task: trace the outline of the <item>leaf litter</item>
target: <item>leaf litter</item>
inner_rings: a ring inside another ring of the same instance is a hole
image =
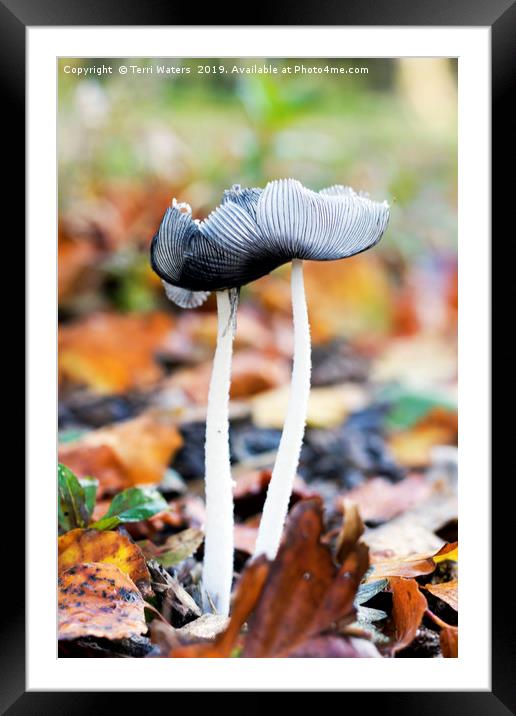
[[[305,272],[313,339],[312,391],[306,434],[282,547],[274,563],[252,558],[257,529],[281,433],[292,350],[290,303],[286,271],[280,270],[249,287],[239,310],[230,411],[231,455],[235,483],[235,576],[230,621],[202,609],[205,407],[217,327],[213,299],[199,311],[173,311],[146,265],[147,240],[139,232],[153,228],[169,201],[168,192],[128,188],[106,191],[106,206],[95,201],[62,218],[60,230],[60,300],[63,312],[59,333],[59,432],[58,519],[60,547],[60,655],[177,657],[398,658],[413,656],[456,658],[458,651],[457,450],[455,302],[443,303],[444,319],[440,330],[428,330],[417,310],[417,286],[399,291],[396,282],[410,278],[411,266],[378,253],[326,266],[310,264]],[[72,602],[72,589],[86,592]],[[144,309],[132,308],[144,296]]]

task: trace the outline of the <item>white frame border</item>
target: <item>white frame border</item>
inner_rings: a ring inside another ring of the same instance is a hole
[[[490,28],[270,27],[102,27],[27,28],[28,237],[27,268],[28,303],[27,602],[27,690],[340,690],[490,690],[490,448],[489,325],[490,303]],[[461,602],[459,658],[454,660],[436,659],[371,659],[368,664],[352,659],[259,659],[197,660],[194,667],[189,660],[145,659],[57,659],[55,641],[56,579],[54,518],[56,494],[49,486],[55,484],[57,337],[56,306],[57,284],[56,261],[57,212],[56,129],[56,57],[127,57],[401,57],[443,56],[459,58],[459,484],[461,488],[459,531],[461,546]],[[483,584],[477,577],[479,564],[485,576]]]

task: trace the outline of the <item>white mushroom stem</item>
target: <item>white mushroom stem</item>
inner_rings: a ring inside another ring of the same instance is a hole
[[[233,506],[233,484],[231,476],[229,438],[229,396],[234,329],[233,314],[229,291],[217,291],[218,327],[217,342],[209,390],[206,425],[205,460],[205,496],[206,504],[203,581],[205,611],[211,611],[213,606],[220,615],[225,616],[229,615],[231,589],[233,573],[234,529]]]
[[[256,544],[254,557],[264,554],[270,559],[274,559],[279,548],[303,441],[310,389],[311,357],[310,332],[303,279],[303,264],[301,260],[292,260],[291,288],[294,330],[294,352],[292,377],[286,418],[267,494]]]

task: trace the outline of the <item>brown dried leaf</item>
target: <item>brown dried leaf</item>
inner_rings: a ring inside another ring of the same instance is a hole
[[[394,642],[389,645],[389,651],[392,655],[410,645],[415,637],[427,608],[427,603],[425,598],[419,590],[419,586],[415,580],[398,577],[392,577],[388,580],[393,597],[392,617],[395,631]]]
[[[373,581],[387,577],[395,577],[412,578],[418,576],[432,573],[435,569],[435,564],[430,556],[424,555],[414,555],[413,557],[405,558],[396,558],[375,562],[373,565],[374,569],[372,573],[368,576],[367,581]]]
[[[423,587],[435,596],[444,601],[456,611],[458,611],[458,580],[451,580],[451,581],[434,584],[428,584]]]
[[[58,538],[58,569],[59,573],[81,563],[107,563],[116,565],[121,571],[127,574],[144,595],[148,595],[152,593],[150,586],[150,577],[145,558],[140,548],[125,535],[115,531],[99,531],[91,529],[75,529]]]
[[[350,500],[344,499],[342,507],[344,514],[344,522],[336,542],[336,555],[339,563],[342,563],[350,553],[360,538],[364,531],[364,525],[357,505]]]
[[[400,577],[411,578],[432,573],[435,569],[436,564],[447,559],[455,561],[457,559],[458,547],[458,542],[444,544],[436,553],[421,553],[402,558],[396,556],[386,559],[381,559],[374,555],[372,556],[373,566],[373,571],[368,577],[366,581],[373,581],[381,578],[390,577]]]
[[[152,410],[144,413],[133,419],[121,422],[89,432],[77,441],[60,446],[58,459],[65,464],[79,477],[93,476],[99,480],[99,497],[106,492],[114,492],[132,486],[142,484],[159,483],[171,459],[182,444],[182,438],[171,416],[166,413]]]
[[[458,627],[447,625],[440,631],[440,641],[443,658],[458,658]]]
[[[115,565],[107,563],[85,563],[69,568],[60,574],[58,584],[59,640],[69,640],[89,636],[111,639],[120,639],[133,637],[144,633],[148,630],[145,622],[144,603],[142,597],[132,580]]]
[[[354,614],[353,600],[359,584],[368,566],[368,554],[365,545],[357,544],[338,571],[334,565],[329,548],[320,541],[323,527],[322,514],[322,504],[320,498],[300,501],[291,511],[283,543],[276,559],[271,565],[266,583],[250,625],[243,652],[245,657],[264,657],[285,656],[298,645],[328,628],[331,624]]]
[[[440,642],[442,654],[444,658],[458,658],[458,627],[446,623],[429,609],[427,609],[426,613],[440,628]]]
[[[355,616],[353,601],[359,584],[368,566],[368,555],[366,545],[356,544],[340,569],[335,566],[329,548],[321,542],[323,524],[321,499],[301,500],[290,513],[284,540],[275,561],[270,564],[262,557],[250,563],[242,574],[228,629],[210,645],[192,645],[179,650],[173,650],[170,655],[176,657],[226,657],[230,655],[238,640],[242,626],[254,609],[245,638],[242,656],[247,657],[274,657],[287,656],[306,642],[320,635],[334,623]]]

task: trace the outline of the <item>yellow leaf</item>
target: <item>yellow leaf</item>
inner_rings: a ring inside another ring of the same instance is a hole
[[[58,541],[58,569],[59,573],[79,564],[84,563],[106,563],[113,564],[130,577],[143,594],[148,595],[152,593],[150,585],[150,576],[142,550],[126,536],[114,531],[99,531],[91,529],[77,529],[69,532],[60,537]]]

